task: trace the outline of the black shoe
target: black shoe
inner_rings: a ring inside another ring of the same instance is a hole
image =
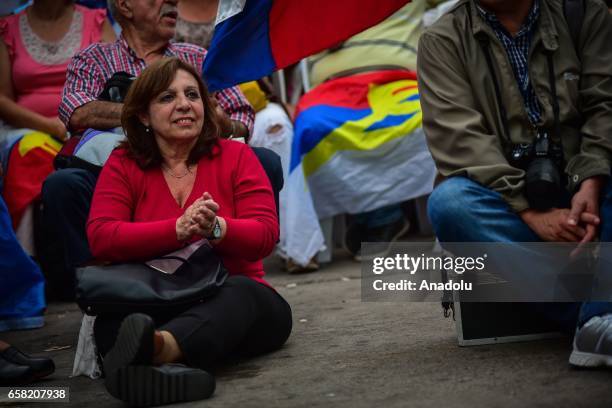
[[[205,371],[178,364],[167,364],[158,367],[138,365],[127,366],[115,371],[106,374],[105,385],[109,393],[114,397],[134,406],[154,406],[182,402],[199,400],[208,398],[215,392],[215,378]]]
[[[30,367],[26,365],[18,365],[3,359],[0,359],[0,386],[26,385],[35,380],[34,370]]]
[[[0,361],[4,360],[5,361],[20,366],[25,366],[31,368],[32,381],[38,379],[45,377],[53,373],[55,369],[55,366],[53,360],[49,358],[43,358],[31,357],[23,353],[13,346],[10,346],[2,352],[0,352]]]
[[[408,220],[403,217],[401,219],[391,224],[366,230],[363,236],[363,242],[376,243],[376,245],[371,246],[366,254],[362,254],[361,248],[355,255],[355,260],[360,261],[369,260],[381,256],[386,256],[389,251],[391,244],[399,240],[399,238],[408,232],[410,228],[410,224]]]
[[[106,376],[113,372],[130,365],[147,365],[152,363],[154,351],[154,336],[155,328],[153,320],[149,316],[142,314],[131,314],[124,319],[119,330],[115,344],[106,355],[103,361],[104,371]]]

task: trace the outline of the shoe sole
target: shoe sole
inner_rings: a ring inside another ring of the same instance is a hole
[[[145,364],[151,362],[153,354],[153,345],[154,327],[151,318],[147,315],[130,315],[123,320],[117,338],[113,347],[107,354],[104,359],[104,370],[106,374],[132,364]],[[141,318],[140,316],[145,316],[146,319]]]
[[[398,239],[409,231],[410,227],[410,222],[405,221],[403,226],[401,230],[396,233],[389,242],[390,243],[384,250],[374,254],[368,254],[367,256],[359,254],[354,256],[354,260],[360,262],[371,260],[376,257],[385,256],[387,255],[391,247],[392,243],[397,241]]]
[[[599,354],[583,352],[578,351],[574,350],[570,355],[569,362],[571,365],[579,367],[604,367],[602,366],[612,367],[612,356],[607,356]]]
[[[202,370],[193,370],[176,373],[166,373],[153,366],[126,366],[106,376],[105,385],[109,393],[114,397],[131,405],[142,407],[163,405],[171,403],[193,401],[209,398],[214,393],[216,384],[214,377]]]
[[[315,272],[319,270],[319,268],[314,269],[312,268],[293,268],[287,272],[289,273],[287,274],[294,275],[308,274],[314,272]]]
[[[313,272],[317,271],[321,268],[320,267],[319,265],[313,265],[309,264],[303,267],[298,265],[286,268],[288,273],[293,275],[310,273]]]
[[[35,376],[34,380],[36,380],[44,378],[54,373],[55,369],[54,367],[53,369],[49,369],[49,370],[38,373],[35,373],[34,378]]]

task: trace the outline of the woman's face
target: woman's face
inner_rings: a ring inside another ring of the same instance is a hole
[[[204,107],[197,80],[189,73],[183,70],[178,70],[172,82],[167,89],[158,95],[150,102],[148,112],[140,118],[144,125],[151,128],[156,137],[163,138],[166,142],[194,140],[201,134],[204,117]]]

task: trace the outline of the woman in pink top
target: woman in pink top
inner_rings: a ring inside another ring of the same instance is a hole
[[[0,19],[0,119],[15,128],[29,128],[47,133],[62,141],[66,138],[66,128],[57,117],[62,89],[65,81],[67,64],[75,53],[93,43],[114,41],[114,32],[106,18],[106,11],[102,9],[93,10],[74,4],[72,0],[34,0],[33,4],[18,14]]]
[[[114,33],[107,19],[105,10],[94,10],[73,4],[73,0],[34,0],[33,4],[18,14],[0,19],[0,126],[3,122],[13,128],[25,128],[44,133],[22,132],[17,141],[9,139],[7,148],[15,141],[15,148],[11,149],[9,159],[6,163],[3,194],[15,228],[22,243],[31,252],[32,236],[27,209],[39,196],[43,181],[53,170],[53,160],[62,145],[50,137],[63,141],[67,138],[67,131],[64,125],[58,118],[58,109],[66,75],[67,64],[76,52],[96,42],[114,40]],[[0,129],[0,147],[4,148],[6,133]],[[22,221],[26,228],[21,228]]]

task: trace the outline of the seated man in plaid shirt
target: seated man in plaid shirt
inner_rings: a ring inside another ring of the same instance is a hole
[[[111,129],[121,126],[120,120],[122,103],[98,100],[107,82],[115,73],[122,72],[135,76],[139,75],[148,64],[166,56],[175,56],[193,65],[196,69],[200,70],[207,51],[200,47],[190,44],[169,42],[174,37],[177,14],[177,0],[155,0],[152,7],[150,0],[108,0],[109,10],[123,30],[115,44],[94,44],[75,55],[67,69],[67,77],[59,110],[59,117],[73,134],[89,128],[98,129]],[[85,233],[85,225],[97,175],[83,169],[69,168],[59,170],[48,177],[43,186],[43,199],[44,207],[43,220],[44,236],[52,238],[41,255],[52,292],[60,298],[74,299],[74,266],[92,260]],[[254,111],[237,86],[215,93],[217,108],[222,118],[223,135],[247,140],[254,123]],[[253,148],[269,177],[278,203],[278,193],[282,187],[282,170],[279,157],[271,151],[263,148]]]

